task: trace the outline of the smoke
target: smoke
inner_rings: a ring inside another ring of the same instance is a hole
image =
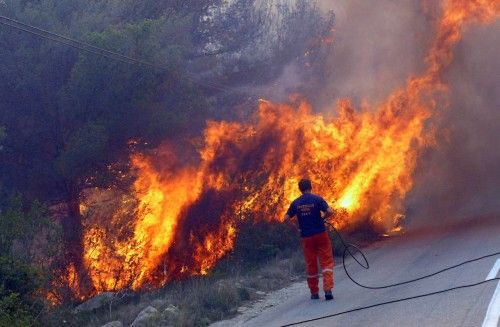
[[[498,100],[500,89],[499,33],[500,21],[498,20],[485,25],[469,27],[454,52],[455,58],[453,64],[448,68],[445,79],[450,88],[450,102],[447,108],[441,107],[435,121],[438,133],[436,147],[430,148],[421,157],[416,171],[414,188],[406,200],[408,225],[426,224],[430,219],[448,220],[500,211],[500,139],[498,135],[500,124],[500,108]],[[318,89],[311,100],[318,108],[332,108],[332,104],[341,98],[350,98],[358,107],[364,100],[374,105],[384,100],[391,91],[403,85],[408,78],[421,72],[424,67],[424,57],[434,33],[434,20],[439,12],[439,2],[411,0],[384,0],[375,2],[363,0],[322,0],[319,5],[325,10],[334,10],[336,18],[334,47],[324,64],[330,75],[323,88]]]
[[[384,0],[375,2],[363,0],[348,0],[332,1],[324,0],[319,3],[324,10],[334,10],[336,19],[333,50],[327,59],[326,68],[330,74],[330,78],[314,102],[329,108],[336,99],[346,97],[352,99],[356,105],[365,99],[375,104],[386,98],[391,91],[398,87],[403,86],[408,77],[417,73],[423,69],[424,65],[423,59],[429,43],[432,37],[432,17],[424,12],[420,1],[412,0]]]
[[[416,185],[407,202],[413,219],[412,224],[425,223],[430,218],[446,219],[472,216],[500,211],[500,140],[499,136],[500,120],[500,108],[498,98],[500,94],[500,79],[498,74],[500,70],[499,53],[500,35],[498,31],[500,27],[500,19],[486,25],[473,27],[465,33],[464,38],[455,49],[455,59],[445,78],[450,87],[450,105],[442,114],[439,120],[438,146],[424,155],[416,173]]]
[[[334,11],[335,17],[334,43],[321,63],[321,72],[327,75],[326,81],[314,81],[312,88],[304,78],[304,69],[299,62],[293,61],[286,65],[281,76],[269,84],[254,88],[252,93],[276,102],[285,102],[290,94],[295,92],[304,93],[316,109],[331,110],[333,104],[340,98],[350,98],[357,107],[364,99],[374,104],[386,99],[387,95],[396,88],[404,85],[409,76],[419,73],[424,67],[424,56],[433,35],[433,19],[432,10],[423,6],[420,0],[381,0],[376,2],[361,0],[321,0],[317,2],[325,15],[330,11]]]

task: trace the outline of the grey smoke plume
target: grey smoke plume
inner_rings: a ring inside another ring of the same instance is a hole
[[[455,59],[445,77],[450,89],[450,106],[438,113],[438,146],[429,150],[420,158],[415,177],[415,187],[406,200],[408,223],[412,225],[426,224],[429,218],[446,220],[500,211],[500,59],[500,19],[486,25],[470,27],[464,34],[464,38],[455,49]],[[334,48],[326,65],[331,72],[331,76],[323,89],[319,90],[313,102],[327,109],[339,98],[349,97],[356,103],[366,100],[373,104],[385,99],[391,90],[403,85],[408,77],[421,71],[424,67],[424,57],[433,36],[433,17],[437,14],[438,2],[413,0],[324,0],[319,3],[326,10],[334,10],[336,17],[336,27]]]
[[[425,217],[443,219],[458,217],[467,217],[500,211],[500,63],[498,59],[500,55],[500,19],[487,25],[473,27],[465,33],[464,38],[455,50],[455,59],[446,76],[447,81],[451,89],[451,100],[449,108],[443,112],[439,122],[440,131],[438,148],[430,151],[422,159],[417,172],[415,188],[407,202],[416,224]]]
[[[445,79],[450,88],[450,102],[448,108],[441,108],[433,119],[437,126],[437,147],[428,149],[420,158],[415,174],[414,187],[406,201],[407,217],[406,221],[409,226],[417,226],[437,221],[471,217],[492,212],[500,212],[500,59],[500,19],[485,25],[469,26],[462,40],[455,49],[455,60],[447,70]],[[323,0],[318,3],[324,11],[333,10],[336,17],[333,48],[322,64],[329,77],[306,95],[317,110],[330,111],[339,98],[350,98],[357,105],[365,100],[374,105],[385,99],[391,91],[404,85],[409,76],[420,74],[425,67],[424,57],[434,37],[434,21],[439,12],[439,1],[425,0]],[[289,92],[300,88],[301,79],[300,70],[292,61],[278,81],[258,91],[274,101],[284,101]]]
[[[362,100],[367,100],[374,103],[384,100],[391,91],[404,84],[407,78],[423,69],[423,58],[432,33],[432,24],[429,16],[423,12],[420,1],[412,0],[385,0],[377,1],[355,0],[324,0],[319,3],[326,10],[334,10],[336,18],[333,50],[326,65],[331,77],[320,94],[319,104],[331,107],[331,103],[339,98],[347,97],[358,103]]]

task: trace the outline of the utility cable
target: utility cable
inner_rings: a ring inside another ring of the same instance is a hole
[[[62,39],[59,39],[50,35],[44,35],[36,32],[36,31],[21,27],[11,23],[1,20],[4,16],[0,16],[0,24],[14,28],[36,36],[57,42],[68,46],[78,50],[82,50],[91,53],[109,58],[115,60],[130,64],[134,62],[126,60],[119,57],[114,57],[104,53],[91,49],[87,48],[83,48],[75,44],[73,44]]]
[[[360,248],[351,243],[347,243],[335,227],[331,223],[327,222],[326,223],[335,233],[339,238],[344,248],[342,259],[342,263],[345,273],[352,282],[363,288],[375,290],[384,289],[411,283],[425,279],[459,267],[479,260],[500,255],[500,252],[493,253],[465,261],[452,266],[447,267],[433,273],[409,280],[381,286],[371,286],[365,285],[355,280],[348,272],[346,264],[346,258],[348,254],[361,266],[368,270],[370,266],[366,256]],[[281,327],[292,326],[350,313],[389,304],[435,295],[461,289],[474,287],[496,280],[500,280],[500,278],[494,278],[476,283],[463,285],[432,292],[409,297],[402,298],[374,304],[372,305],[360,307],[328,315],[301,321],[284,325]],[[350,251],[354,249],[361,254],[364,264]]]
[[[169,68],[128,56],[100,47],[59,34],[22,22],[6,16],[0,15],[0,24],[46,39],[71,47],[75,49],[84,51],[124,63],[150,67],[161,70],[169,70]],[[231,88],[211,82],[201,82],[195,79],[193,74],[185,73],[185,78],[189,81],[200,86],[206,87],[220,91],[232,90]]]
[[[390,304],[416,299],[444,293],[456,290],[461,289],[469,288],[481,285],[494,281],[500,280],[500,278],[494,278],[490,279],[476,283],[463,285],[437,291],[429,293],[426,293],[414,296],[402,298],[374,304],[372,305],[360,307],[328,315],[296,322],[288,324],[282,325],[282,327],[292,326],[306,323],[333,317],[345,314],[372,308],[385,305]]]
[[[115,52],[111,51],[107,49],[95,46],[91,44],[74,39],[31,25],[19,21],[2,15],[0,15],[0,23],[7,26],[32,34],[39,37],[44,38],[67,45],[74,48],[100,55],[113,59],[128,63],[133,63],[159,69],[165,69],[165,67],[160,66]]]

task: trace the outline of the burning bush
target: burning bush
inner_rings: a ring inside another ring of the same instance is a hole
[[[71,286],[76,297],[84,298],[99,292],[128,288],[139,289],[162,286],[172,280],[188,276],[207,274],[219,259],[232,250],[241,225],[250,222],[280,222],[289,202],[299,195],[296,184],[301,177],[308,176],[313,182],[315,191],[322,195],[338,213],[334,223],[339,229],[352,230],[367,225],[378,233],[399,232],[404,214],[403,201],[413,185],[412,177],[419,155],[424,148],[434,143],[432,119],[439,107],[445,104],[447,89],[441,74],[453,59],[453,46],[461,39],[463,25],[470,21],[486,21],[498,15],[499,9],[495,1],[443,0],[443,13],[436,25],[438,31],[426,57],[426,68],[421,75],[409,77],[405,86],[395,90],[378,106],[365,105],[357,110],[349,100],[341,100],[327,117],[314,113],[308,102],[296,95],[287,104],[276,104],[262,99],[254,116],[247,122],[208,121],[197,163],[188,163],[178,159],[180,153],[170,150],[166,144],[158,149],[158,155],[133,153],[130,161],[135,182],[129,191],[105,190],[91,190],[83,197],[81,213],[85,214],[82,252],[84,272],[78,271],[70,266],[62,277]],[[264,249],[262,244],[256,249],[265,255],[269,249]]]

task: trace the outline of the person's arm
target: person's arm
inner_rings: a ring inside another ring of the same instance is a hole
[[[282,221],[286,222],[292,218],[296,215],[296,211],[294,203],[292,203],[287,211],[287,212],[284,217],[284,220]]]
[[[323,220],[324,218],[325,220],[331,217],[335,213],[331,207],[328,207],[325,212],[323,216]]]
[[[324,213],[323,215],[323,219],[325,220],[329,218],[335,213],[333,210],[327,203],[324,199],[321,199],[319,206],[320,210]]]

